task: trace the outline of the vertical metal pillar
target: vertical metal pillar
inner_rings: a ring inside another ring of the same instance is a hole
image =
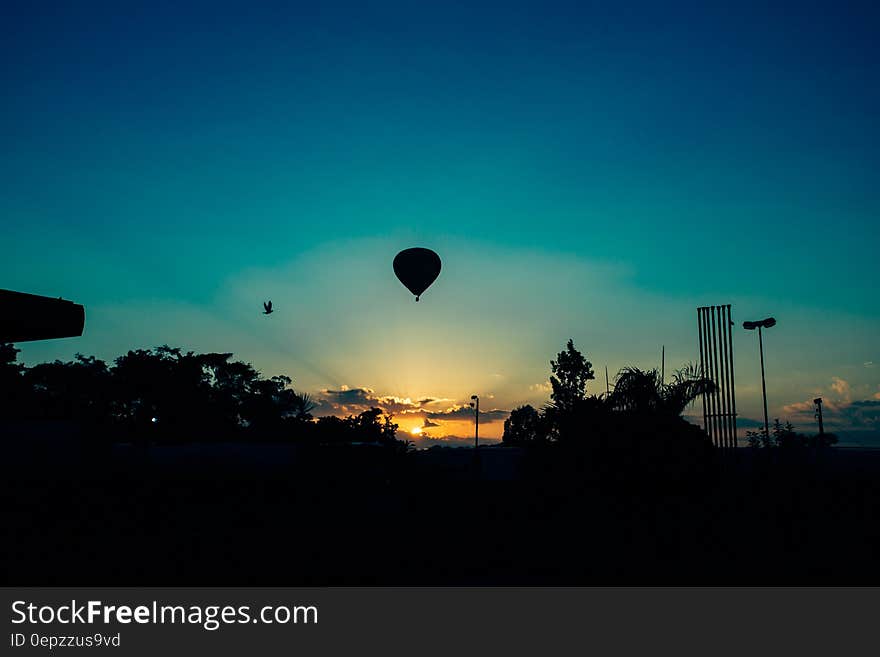
[[[702,375],[714,383],[715,391],[703,394],[703,426],[715,445],[724,449],[735,448],[737,444],[733,353],[730,305],[725,305],[698,307],[698,332]]]
[[[737,436],[735,394],[733,343],[733,328],[734,324],[731,315],[731,307],[728,303],[726,307],[726,317],[728,333],[728,339],[727,343],[729,354],[729,386],[728,391],[730,416],[729,417],[729,422],[732,439],[732,447],[737,448]]]
[[[475,405],[475,448],[478,448],[479,444],[478,436],[479,420],[479,398],[477,398]]]
[[[719,306],[719,326],[721,341],[721,359],[722,365],[720,381],[720,392],[725,413],[722,420],[725,447],[730,448],[734,446],[734,436],[731,430],[729,411],[730,410],[729,395],[730,390],[729,381],[730,362],[728,345],[730,337],[730,331],[728,315],[728,305]]]
[[[721,406],[724,412],[721,418],[721,432],[723,444],[725,448],[730,448],[730,440],[727,413],[727,364],[726,331],[724,315],[724,306],[718,306],[717,319],[719,338],[719,360],[720,364],[719,375],[719,394],[721,402]]]
[[[716,384],[715,392],[711,393],[713,417],[713,428],[716,439],[719,443],[721,441],[719,416],[721,411],[717,391],[718,382],[719,380],[717,368],[717,347],[716,324],[716,307],[711,305],[710,314],[710,351],[711,378]]]
[[[706,371],[704,351],[704,337],[703,322],[704,308],[698,308],[698,331],[700,358],[701,375],[705,376]],[[703,408],[703,425],[704,431],[708,432],[707,398],[706,393],[702,394]]]
[[[665,345],[663,345],[661,351],[661,385],[665,385]]]
[[[761,326],[758,326],[759,342],[760,357],[762,381],[763,404],[765,428],[765,435],[769,437],[769,428],[766,391],[765,375],[762,336],[762,331]]]

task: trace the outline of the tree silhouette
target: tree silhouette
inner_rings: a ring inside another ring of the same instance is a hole
[[[315,426],[318,444],[334,444],[357,443],[389,447],[401,447],[405,448],[405,444],[396,438],[396,433],[399,427],[394,423],[392,416],[384,416],[381,409],[374,407],[355,416],[350,415],[344,419],[334,416],[319,417]]]
[[[549,439],[546,423],[537,410],[530,405],[526,405],[513,409],[504,423],[503,443],[507,445],[524,445],[544,442]]]
[[[115,407],[110,371],[104,361],[77,354],[74,361],[65,363],[61,361],[40,364],[26,370],[22,380],[32,394],[30,414],[37,410],[42,418],[57,420],[78,420],[93,425],[106,422],[112,417]]]
[[[223,426],[224,415],[215,413],[212,377],[207,364],[219,364],[232,355],[199,355],[166,346],[150,350],[134,350],[116,359],[112,374],[114,385],[118,395],[118,420],[136,432],[148,429],[155,423],[162,423],[162,437],[179,439],[190,436],[195,432],[213,434],[218,431],[231,429],[231,425]]]
[[[313,420],[312,411],[316,408],[316,404],[312,396],[307,393],[297,393],[293,408],[294,413],[293,417],[298,421],[303,422],[307,422]]]
[[[675,372],[670,383],[664,384],[657,371],[628,367],[621,370],[616,379],[614,393],[587,396],[586,385],[594,376],[591,364],[574,346],[570,339],[565,348],[551,363],[551,401],[538,412],[528,406],[515,409],[505,423],[504,444],[545,444],[552,450],[561,449],[566,456],[561,458],[567,469],[563,476],[576,479],[588,470],[605,473],[626,472],[631,476],[655,477],[667,465],[681,477],[686,472],[699,476],[709,470],[712,458],[713,444],[703,429],[684,420],[680,414],[698,397],[715,389],[713,384],[695,365],[688,365]]]
[[[585,397],[587,382],[595,378],[591,363],[574,347],[573,340],[569,339],[565,350],[558,353],[556,361],[550,360],[551,369],[553,373],[550,378],[552,388],[551,399],[555,407],[563,412],[572,410],[578,401]]]
[[[20,351],[13,344],[5,343],[0,343],[0,416],[7,416],[19,409],[25,392],[22,379],[23,365],[17,362],[17,355]]]
[[[234,360],[231,353],[197,353],[166,345],[150,349],[130,350],[108,366],[104,361],[79,355],[71,362],[43,363],[27,369],[16,362],[17,350],[11,345],[0,345],[0,384],[4,392],[4,415],[76,422],[95,430],[85,434],[139,442],[177,442],[243,440],[266,442],[297,441],[325,445],[357,443],[407,448],[396,436],[398,425],[378,407],[344,418],[328,417],[313,421],[314,400],[295,391],[288,376],[263,377],[251,364]],[[669,384],[663,385],[656,370],[623,369],[618,375],[613,395],[587,395],[587,383],[595,378],[591,364],[570,340],[551,362],[551,402],[540,411],[528,405],[514,409],[504,424],[503,444],[511,445],[569,444],[591,449],[655,432],[672,434],[692,431],[683,427],[679,415],[697,396],[714,388],[694,365],[677,370]]]
[[[769,448],[774,446],[769,434],[762,427],[758,430],[748,430],[746,433],[746,438],[748,446],[753,449],[765,448]]]
[[[777,448],[788,450],[805,447],[825,447],[838,443],[838,437],[832,433],[824,433],[820,435],[809,436],[795,431],[794,427],[789,420],[784,425],[777,417],[768,435],[763,428],[756,431],[747,431],[746,436],[749,447],[756,449],[762,448],[764,449]]]
[[[10,372],[20,373],[23,368],[23,365],[17,363],[17,354],[21,351],[15,347],[10,343],[0,343],[0,371],[5,373]]]
[[[615,409],[645,413],[660,413],[678,416],[701,395],[715,391],[715,383],[703,375],[699,367],[692,363],[674,372],[670,384],[663,384],[660,373],[655,369],[645,371],[635,367],[624,368],[618,375],[615,381],[614,389],[608,400],[610,405]]]
[[[232,360],[232,353],[196,353],[165,345],[152,349],[132,350],[117,358],[110,368],[104,361],[78,354],[73,361],[45,363],[26,368],[16,362],[17,349],[4,343],[0,348],[0,410],[8,417],[73,421],[89,428],[98,436],[104,428],[118,440],[211,441],[245,438],[275,441],[301,438],[307,430],[315,404],[309,396],[297,394],[288,376],[265,378],[250,364]]]
[[[569,339],[565,350],[559,352],[556,359],[550,361],[552,374],[550,380],[552,389],[550,402],[543,410],[542,416],[546,423],[550,438],[559,441],[563,441],[584,435],[584,421],[588,422],[595,418],[588,418],[585,406],[587,382],[595,378],[591,363],[574,347],[573,340]]]

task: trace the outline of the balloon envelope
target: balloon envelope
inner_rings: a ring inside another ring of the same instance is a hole
[[[393,268],[397,277],[410,292],[416,296],[416,302],[420,296],[437,278],[441,269],[441,260],[435,252],[429,249],[417,247],[403,250],[396,255],[393,262]]]

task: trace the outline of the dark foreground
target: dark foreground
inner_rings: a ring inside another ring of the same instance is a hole
[[[6,585],[431,585],[720,584],[880,584],[880,524],[880,452],[827,448],[817,460],[812,449],[792,456],[741,453],[718,461],[704,476],[639,475],[581,470],[579,461],[560,454],[535,454],[497,448],[483,450],[478,464],[471,449],[388,456],[383,451],[355,447],[294,453],[277,446],[204,450],[193,447],[146,453],[130,449],[84,462],[22,467],[6,462],[3,485],[2,560]]]

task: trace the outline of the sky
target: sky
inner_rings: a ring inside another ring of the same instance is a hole
[[[86,353],[110,360],[132,348],[169,344],[199,351],[231,351],[269,376],[283,373],[321,402],[322,412],[347,413],[381,402],[407,431],[421,425],[428,436],[454,443],[472,435],[468,398],[480,395],[485,438],[499,438],[506,410],[548,401],[549,362],[571,337],[598,372],[590,392],[603,391],[605,366],[613,376],[623,366],[657,367],[665,344],[667,371],[698,359],[696,306],[731,303],[734,321],[775,316],[779,324],[764,335],[770,415],[814,431],[810,399],[826,398],[826,421],[834,430],[880,430],[880,313],[877,302],[880,189],[880,87],[876,83],[880,11],[869,3],[535,2],[447,2],[54,3],[4,3],[0,25],[0,177],[0,222],[6,248],[0,261],[0,287],[71,299],[87,306],[83,337],[19,345],[26,365]],[[739,329],[735,335],[737,407],[744,424],[762,416],[757,336]],[[399,249],[426,246],[441,255],[444,270],[418,303],[394,277],[390,263]],[[276,313],[261,315],[265,299],[273,299]]]

